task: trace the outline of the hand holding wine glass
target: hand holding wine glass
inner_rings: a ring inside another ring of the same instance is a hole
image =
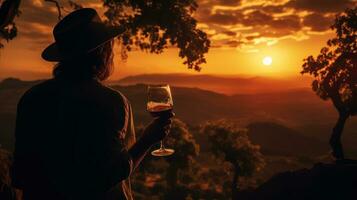
[[[154,144],[159,142],[165,138],[168,134],[171,127],[172,120],[170,119],[172,118],[154,118],[151,122],[151,123],[147,125],[144,132],[146,140],[151,144]]]
[[[172,110],[173,106],[173,102],[169,85],[158,85],[156,86],[148,86],[148,96],[147,109],[151,114],[158,122],[157,123],[163,122],[164,123],[168,121],[173,115]],[[151,152],[152,155],[157,156],[166,156],[170,155],[174,153],[174,149],[166,149],[163,144],[163,142],[161,139],[160,148]],[[169,122],[171,123],[171,119]]]

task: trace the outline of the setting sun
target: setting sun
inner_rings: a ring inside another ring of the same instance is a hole
[[[272,59],[270,56],[267,56],[263,58],[262,63],[267,66],[270,66],[271,65],[273,60]]]

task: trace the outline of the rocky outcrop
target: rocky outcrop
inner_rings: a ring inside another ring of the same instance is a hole
[[[237,192],[236,199],[239,200],[274,200],[278,199],[291,200],[307,200],[311,199],[322,200],[328,199],[343,200],[357,200],[357,164],[354,162],[348,161],[346,162],[342,162],[335,164],[327,164],[319,163],[314,165],[313,168],[281,173],[276,175],[266,182],[254,190]]]

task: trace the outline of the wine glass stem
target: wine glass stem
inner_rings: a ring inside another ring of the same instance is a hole
[[[161,150],[165,150],[165,149],[162,139],[160,142],[160,148]]]

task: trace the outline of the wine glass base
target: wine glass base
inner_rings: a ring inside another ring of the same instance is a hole
[[[166,149],[158,149],[151,152],[152,155],[155,156],[162,156],[160,157],[164,156],[167,156],[172,155],[175,151],[172,149],[168,149],[164,148]]]

